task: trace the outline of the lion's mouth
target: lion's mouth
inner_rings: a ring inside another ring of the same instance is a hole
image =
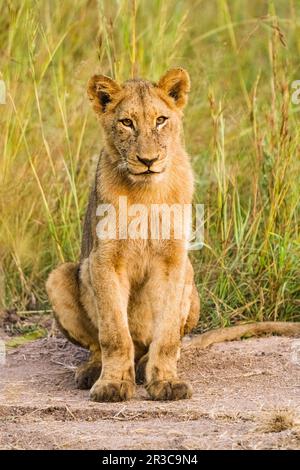
[[[135,173],[131,171],[129,171],[130,174],[136,176],[151,175],[155,175],[160,174],[164,172],[164,170],[160,171],[154,171],[149,169],[143,172]]]

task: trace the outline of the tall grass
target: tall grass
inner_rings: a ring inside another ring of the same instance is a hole
[[[169,66],[182,65],[190,71],[193,89],[185,115],[186,145],[192,158],[196,179],[196,201],[206,204],[205,248],[192,256],[202,303],[201,329],[251,319],[280,319],[299,320],[300,300],[299,175],[300,109],[291,102],[291,83],[300,77],[300,6],[298,1],[194,0],[114,0],[67,0],[63,2],[56,0],[0,0],[0,72],[7,86],[7,104],[1,105],[0,164],[0,301],[3,307],[32,308],[47,306],[44,284],[47,274],[58,262],[78,259],[82,221],[95,161],[101,148],[103,137],[87,101],[85,88],[88,78],[97,71],[121,80],[134,76],[142,76],[156,80]]]

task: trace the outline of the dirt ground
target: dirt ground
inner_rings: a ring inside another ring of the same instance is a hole
[[[195,349],[184,352],[179,364],[180,376],[191,381],[194,391],[193,399],[174,402],[154,402],[149,400],[143,386],[137,387],[136,398],[128,402],[113,404],[89,402],[88,391],[76,390],[73,382],[74,369],[86,356],[86,352],[72,345],[61,337],[41,339],[8,351],[5,366],[0,366],[0,449],[167,449],[178,450],[201,449],[300,449],[300,364],[296,357],[300,339],[269,337],[218,344],[204,351]]]

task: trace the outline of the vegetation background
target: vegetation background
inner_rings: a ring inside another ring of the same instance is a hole
[[[86,96],[86,84],[92,73],[101,72],[121,81],[135,75],[157,80],[168,67],[180,65],[189,70],[192,82],[192,90],[185,114],[185,136],[187,149],[192,158],[196,179],[195,201],[205,204],[205,248],[193,254],[197,283],[202,301],[202,329],[248,320],[300,320],[300,239],[299,235],[300,139],[300,107],[292,103],[292,82],[300,78],[300,2],[296,0],[110,0],[0,0],[0,74],[7,87],[7,102],[0,106],[0,298],[3,307],[29,311],[48,308],[44,282],[51,269],[60,262],[78,259],[82,221],[95,161],[100,152],[103,138]]]

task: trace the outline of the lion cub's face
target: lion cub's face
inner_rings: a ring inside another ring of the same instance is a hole
[[[172,147],[178,140],[180,131],[181,111],[187,100],[187,96],[190,86],[189,75],[182,69],[172,69],[156,84],[143,80],[130,80],[121,85],[106,76],[93,76],[89,83],[88,94],[90,99],[97,114],[100,118],[105,131],[107,143],[112,151],[110,153],[111,158],[120,171],[132,181],[143,183],[161,179],[167,171],[172,160]]]

